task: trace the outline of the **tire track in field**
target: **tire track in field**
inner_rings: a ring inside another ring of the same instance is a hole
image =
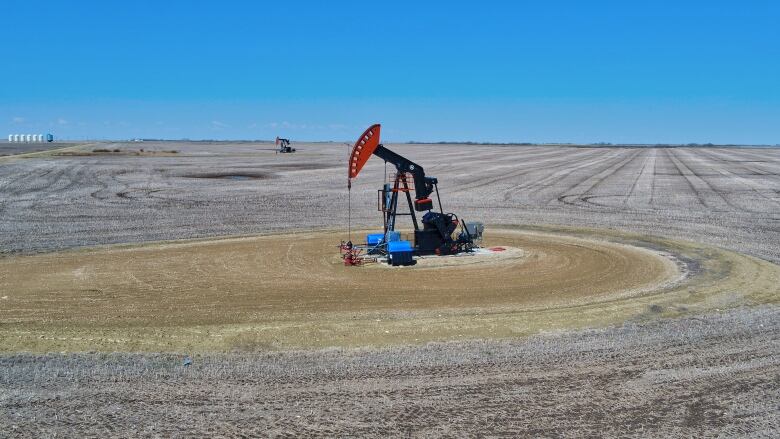
[[[613,173],[604,177],[594,186],[589,188],[587,192],[582,194],[580,200],[588,204],[597,206],[602,208],[615,209],[624,209],[627,198],[625,194],[617,194],[617,189],[615,194],[605,194],[601,195],[592,193],[599,185],[612,178],[616,178],[620,182],[630,179],[628,177],[622,178],[621,173],[639,157],[646,154],[646,149],[640,149],[626,162],[621,165],[618,169],[615,169]],[[622,203],[616,204],[597,203],[594,199],[614,199],[616,198],[622,198]],[[643,167],[637,175],[637,179],[632,182],[632,188],[628,191],[633,191],[637,183],[638,178],[646,165],[646,159],[642,165]]]
[[[530,194],[536,194],[548,188],[561,181],[580,169],[594,166],[622,155],[622,151],[614,151],[607,155],[598,155],[589,161],[585,161],[571,168],[556,172],[538,181],[519,187],[520,189],[529,188],[536,189]]]
[[[54,166],[50,166],[42,169],[38,168],[15,178],[9,178],[10,181],[2,188],[2,192],[5,197],[20,196],[26,195],[32,192],[36,192],[36,190],[30,188],[29,182],[33,182],[35,179],[47,177],[54,172],[61,174],[65,171],[62,169],[58,169]]]
[[[63,193],[75,188],[81,188],[85,190],[93,183],[92,179],[88,179],[85,177],[96,177],[96,172],[94,167],[86,164],[81,164],[73,166],[68,166],[62,176],[68,180],[64,186],[60,187],[53,187],[57,181],[49,185],[53,193]]]
[[[14,195],[14,187],[24,187],[24,183],[29,180],[38,177],[44,177],[48,174],[54,171],[54,166],[50,166],[38,171],[22,173],[20,172],[15,172],[4,175],[6,180],[0,187],[0,194],[6,195]]]
[[[98,190],[92,192],[90,195],[97,200],[103,201],[104,200],[109,200],[116,196],[117,191],[111,190],[111,182],[119,183],[118,182],[115,177],[116,171],[112,169],[108,169],[106,173],[98,173],[95,177],[96,182],[101,186]]]
[[[727,169],[727,166],[736,165],[751,172],[755,172],[748,167],[738,162],[732,162],[724,160],[710,154],[709,151],[701,151],[705,155],[718,162],[723,166],[712,166],[711,169],[723,176],[735,181],[748,188],[753,193],[764,199],[769,201],[780,207],[780,200],[773,196],[768,196],[757,189],[756,184],[736,173]],[[776,211],[771,211],[769,212],[752,210],[748,208],[743,209],[758,213],[776,213]]]
[[[470,189],[484,186],[525,174],[529,172],[561,165],[566,163],[570,158],[565,156],[565,152],[560,150],[550,150],[527,154],[522,153],[509,156],[502,155],[503,160],[496,158],[488,162],[494,165],[484,172],[489,172],[495,168],[504,169],[509,169],[516,168],[516,162],[521,161],[519,169],[505,173],[498,174],[486,181],[482,178],[466,185],[465,189]],[[452,169],[462,169],[466,170],[473,169],[472,163],[465,164]],[[484,174],[474,173],[473,177],[483,177]],[[496,160],[500,163],[506,163],[496,166]],[[543,168],[534,167],[542,164]]]
[[[721,195],[721,203],[708,202],[701,193],[708,191],[717,194],[711,187],[686,166],[679,159],[673,155],[670,148],[665,149],[666,155],[686,182],[688,187],[694,194],[698,201],[702,206],[711,210],[722,211],[729,211],[734,209]]]
[[[594,175],[585,177],[576,184],[563,191],[564,195],[557,196],[557,201],[569,205],[580,207],[584,207],[576,202],[581,201],[587,205],[592,205],[600,208],[604,206],[587,201],[586,197],[591,194],[592,190],[610,176],[619,171],[636,158],[641,152],[641,150],[637,150],[626,159],[621,160],[616,163],[612,163]],[[565,194],[566,192],[570,192],[579,186],[589,184],[586,190],[575,194]],[[575,197],[575,202],[569,201],[570,197]],[[593,179],[593,183],[588,182]]]
[[[526,155],[530,154],[539,156],[556,152],[552,149],[545,149],[526,147],[505,147],[501,148],[495,147],[475,147],[466,151],[451,151],[447,150],[442,154],[437,156],[444,158],[449,162],[454,163],[463,162],[456,159],[466,159],[468,163],[479,163],[484,162],[495,163],[495,160],[510,155]],[[439,150],[429,152],[432,156]]]
[[[780,167],[780,163],[769,162],[765,160],[757,161],[752,160],[746,161],[747,160],[729,159],[736,156],[725,154],[727,153],[707,149],[700,152],[710,156],[714,160],[725,164],[725,166],[737,165],[755,175],[770,177],[768,176],[779,176],[780,168],[776,171],[770,171],[758,168],[755,164],[751,166],[746,163],[756,163],[760,162],[769,166]]]
[[[654,189],[655,167],[657,152],[656,147],[646,151],[646,156],[642,168],[634,180],[628,193],[625,197],[622,204],[633,209],[653,210],[652,203]],[[640,185],[640,181],[642,181],[641,192],[647,194],[646,199],[642,201],[640,206],[634,205],[634,203],[629,203]],[[649,171],[649,164],[652,163],[652,171]]]
[[[459,164],[441,165],[425,169],[434,169],[446,167],[446,171],[453,172],[458,175],[458,189],[471,189],[484,186],[482,178],[486,175],[495,177],[495,182],[499,182],[503,178],[511,178],[511,173],[516,172],[521,172],[514,163],[521,159],[525,161],[531,160],[542,163],[556,160],[560,154],[556,152],[545,151],[547,152],[537,153],[532,152],[526,156],[519,154],[508,155],[486,157],[482,157],[477,160],[467,159],[466,162],[457,162]],[[480,172],[473,172],[476,168]],[[447,157],[448,162],[451,159]]]
[[[708,150],[707,152],[712,158],[730,166],[732,165],[736,165],[749,172],[748,173],[776,183],[777,181],[776,177],[780,176],[780,161],[760,160],[729,160],[724,157],[732,157],[725,152]],[[776,168],[778,169],[770,170],[760,168],[761,165],[772,168]]]
[[[44,161],[45,168],[42,169],[38,167],[32,172],[13,181],[13,186],[10,185],[3,190],[4,205],[17,207],[11,209],[5,214],[3,220],[10,221],[24,222],[40,220],[36,217],[30,218],[25,212],[33,211],[41,205],[46,203],[45,195],[51,195],[51,186],[61,179],[67,171],[67,168],[59,167]]]
[[[475,150],[459,153],[452,153],[448,152],[440,156],[436,156],[432,150],[427,152],[432,157],[436,157],[440,160],[446,160],[447,163],[442,163],[426,166],[427,171],[445,169],[455,171],[461,170],[472,171],[475,169],[493,169],[497,163],[507,162],[511,162],[519,158],[526,160],[531,159],[537,159],[560,155],[560,150],[544,150],[539,148],[531,150],[527,149],[521,150],[510,150],[508,149],[503,151],[491,150],[485,155],[485,151]],[[456,160],[454,159],[465,157],[467,160]],[[427,158],[422,158],[418,160],[423,162]]]
[[[557,151],[534,150],[526,152],[518,151],[511,151],[511,155],[507,155],[507,151],[495,151],[488,155],[475,155],[476,151],[468,153],[466,160],[459,160],[455,161],[449,154],[444,157],[448,163],[429,166],[425,168],[428,172],[432,171],[437,173],[440,171],[454,173],[463,177],[458,179],[462,181],[464,176],[469,179],[464,183],[462,182],[458,185],[458,189],[464,188],[469,189],[475,185],[480,186],[481,178],[484,174],[489,174],[499,172],[512,167],[505,165],[501,165],[501,163],[512,162],[521,157],[527,160],[547,160],[561,154]],[[474,169],[478,169],[482,172],[474,172]],[[502,176],[507,174],[496,174]],[[439,156],[439,160],[443,159]],[[425,158],[419,160],[425,160]]]
[[[511,196],[515,194],[520,190],[530,189],[534,189],[532,192],[528,191],[528,197],[550,187],[557,182],[568,177],[570,175],[580,169],[588,167],[605,161],[611,159],[621,153],[613,153],[606,155],[597,153],[601,151],[591,151],[598,154],[591,159],[584,160],[579,164],[560,171],[555,172],[539,180],[521,183],[507,190],[504,197],[504,201],[513,201]],[[550,168],[560,168],[570,164],[570,159],[565,162]]]
[[[758,175],[775,176],[780,175],[780,158],[770,153],[775,150],[762,150],[761,155],[749,150],[741,149],[737,150],[719,149],[707,149],[707,152],[717,155],[724,161],[730,163],[737,163],[744,166],[754,172]],[[772,168],[772,170],[761,169],[759,166],[764,166]],[[751,163],[753,166],[747,166],[746,163]],[[750,160],[743,160],[746,158]]]
[[[565,178],[572,173],[579,169],[598,163],[602,162],[610,158],[609,156],[604,156],[597,153],[597,151],[591,151],[597,155],[591,158],[583,158],[580,164],[566,169],[549,174],[538,180],[531,180],[519,183],[507,189],[504,194],[504,201],[517,201],[512,199],[512,195],[519,193],[520,190],[535,188],[540,188],[528,194],[536,193],[544,189],[560,179]],[[547,174],[546,170],[559,169],[570,164],[572,158],[568,157],[565,161],[540,169],[533,169],[528,173],[540,173]]]
[[[676,158],[683,167],[688,170],[693,177],[693,181],[701,182],[700,186],[703,188],[704,192],[716,195],[716,197],[711,197],[715,200],[715,204],[719,205],[722,208],[736,212],[741,212],[745,210],[750,210],[734,204],[728,199],[725,192],[717,189],[707,181],[706,176],[701,175],[686,164],[684,158],[678,158],[677,151],[672,151],[672,156]],[[716,201],[721,199],[722,203]]]
[[[651,189],[650,204],[651,208],[655,210],[655,202],[656,186],[657,166],[658,160],[657,162],[658,149],[654,148],[653,150],[655,153],[653,160],[653,171],[651,183]]]
[[[129,188],[126,185],[122,183],[116,178],[117,176],[126,173],[122,171],[110,170],[108,172],[100,173],[96,173],[94,176],[94,180],[100,187],[90,193],[91,197],[97,200],[110,202],[122,192]],[[124,189],[112,189],[112,183],[114,183],[118,186],[124,186]]]
[[[493,177],[487,178],[482,178],[471,184],[460,185],[458,190],[469,190],[492,185],[504,181],[522,176],[535,171],[540,171],[566,165],[575,157],[553,155],[553,157],[546,158],[534,163],[522,163],[526,167],[510,172]],[[592,154],[592,151],[581,152],[576,154],[576,158]],[[528,169],[529,166],[541,165],[551,162],[555,163],[539,168]]]

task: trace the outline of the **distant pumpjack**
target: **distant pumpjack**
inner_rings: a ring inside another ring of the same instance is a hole
[[[281,138],[277,136],[276,139],[277,153],[291,153],[296,151],[296,149],[289,146],[290,145],[290,141],[289,139]]]

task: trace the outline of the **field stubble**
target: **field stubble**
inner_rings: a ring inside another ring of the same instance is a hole
[[[147,437],[152,436],[348,436],[371,437],[404,436],[539,436],[658,437],[740,436],[773,437],[780,427],[777,345],[780,341],[780,314],[776,306],[762,306],[593,330],[542,335],[521,340],[452,342],[380,349],[332,349],[315,351],[254,354],[195,355],[189,368],[182,365],[183,355],[159,354],[23,354],[0,356],[0,423],[8,435],[15,437],[93,436]]]
[[[329,349],[304,352],[197,354],[192,368],[181,368],[181,354],[6,354],[0,357],[0,427],[14,436],[95,435],[109,436],[238,434],[295,435],[480,435],[714,436],[776,436],[780,336],[776,271],[780,258],[780,150],[711,148],[577,148],[520,146],[392,145],[393,149],[416,160],[441,181],[445,207],[467,220],[481,220],[495,226],[521,225],[522,232],[553,233],[615,242],[673,255],[690,276],[676,286],[603,303],[548,310],[560,321],[580,322],[563,328],[545,325],[543,310],[513,312],[514,320],[491,323],[496,314],[469,315],[470,307],[438,313],[400,330],[412,311],[380,311],[376,318],[351,327],[358,344],[391,344],[398,339],[448,328],[433,338],[485,337],[486,328],[512,328],[505,341],[461,341],[379,349]],[[178,150],[178,154],[59,155],[48,152],[0,160],[0,262],[7,264],[18,255],[27,255],[88,246],[310,230],[345,222],[344,146],[332,144],[299,144],[299,154],[275,155],[271,144],[147,142],[143,148],[153,151]],[[45,350],[69,347],[76,337],[95,336],[135,350],[165,350],[165,337],[195,346],[217,338],[204,332],[210,312],[191,313],[199,324],[178,326],[178,332],[144,333],[144,309],[125,308],[112,323],[122,323],[118,332],[100,333],[99,322],[73,330],[58,309],[36,314],[33,307],[52,304],[39,292],[41,301],[10,313],[1,300],[3,345]],[[352,188],[353,226],[376,226],[375,196],[384,174],[382,162],[370,162]],[[254,328],[234,323],[236,338],[212,346],[241,351],[285,347],[265,334],[281,325]],[[289,326],[300,330],[300,339],[333,338],[326,319],[323,327]],[[99,296],[72,294],[69,308],[105,307]],[[220,258],[195,267],[231,267],[229,251]],[[138,148],[133,144],[86,145],[82,150]],[[134,328],[136,340],[156,340],[133,345],[120,334]],[[576,332],[577,327],[611,325],[607,329]],[[124,281],[142,293],[141,283],[127,276]],[[47,339],[53,327],[65,340]],[[236,311],[238,316],[251,317],[253,310]],[[313,291],[325,304],[328,293]],[[542,330],[544,335],[516,338]],[[263,178],[229,178],[257,174]],[[131,274],[132,267],[113,267]]]

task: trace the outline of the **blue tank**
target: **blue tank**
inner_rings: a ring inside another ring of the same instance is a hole
[[[413,247],[409,241],[402,241],[392,241],[387,243],[388,257],[388,263],[393,266],[404,266],[415,265],[416,263],[413,257]]]
[[[371,233],[373,234],[368,234],[366,237],[366,241],[367,245],[371,246],[375,246],[382,242],[384,238],[384,233]]]
[[[389,242],[387,247],[387,251],[391,253],[396,252],[413,252],[413,247],[409,241],[404,241],[398,240],[400,241],[393,241]]]

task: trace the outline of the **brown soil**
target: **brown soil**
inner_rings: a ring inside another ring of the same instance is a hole
[[[662,303],[666,299],[696,307],[710,307],[729,284],[747,276],[754,276],[755,296],[767,289],[776,296],[777,266],[755,260],[742,269],[739,264],[750,257],[722,252],[702,259],[710,269],[681,283],[682,271],[687,271],[680,260],[637,246],[584,237],[526,231],[499,230],[489,235],[486,244],[520,248],[522,252],[508,251],[504,257],[460,257],[415,267],[392,268],[377,265],[357,268],[343,267],[338,255],[333,233],[305,233],[138,246],[112,247],[0,259],[0,304],[0,350],[210,350],[394,344],[469,337],[503,337],[555,329],[600,325],[639,316],[668,314],[672,309]],[[706,294],[690,294],[694,279]],[[753,264],[765,265],[755,272]]]

